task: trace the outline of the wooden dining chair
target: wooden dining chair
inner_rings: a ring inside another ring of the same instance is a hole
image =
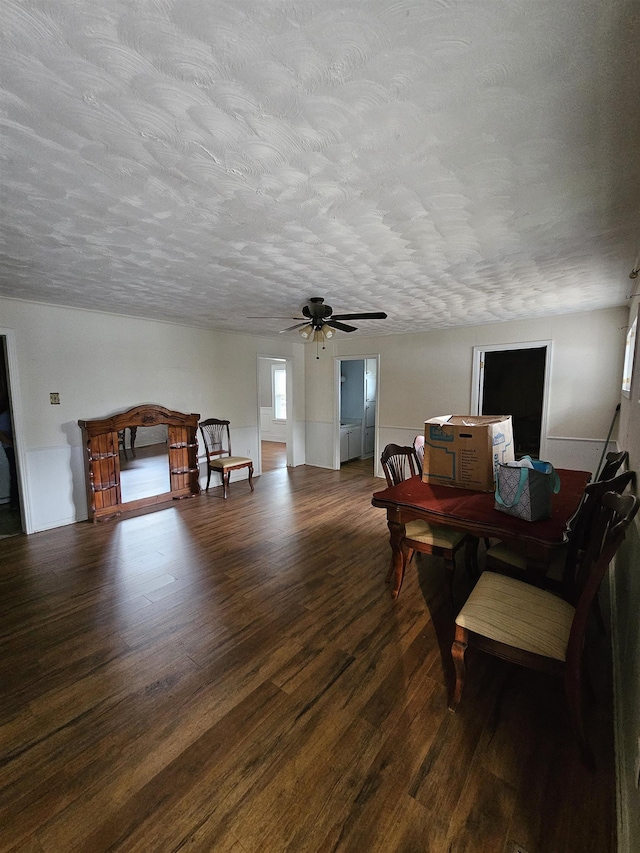
[[[252,458],[232,455],[230,433],[230,421],[211,418],[199,423],[207,458],[207,481],[206,490],[209,490],[211,471],[218,471],[222,477],[223,497],[227,499],[231,473],[235,470],[247,469],[250,488],[254,492],[253,479],[253,463]]]
[[[126,435],[127,427],[117,431],[119,449],[123,452],[126,461],[128,459],[126,446]],[[134,459],[136,456],[135,443],[135,439],[137,431],[137,427],[128,427],[129,431],[129,437],[131,454]]]
[[[455,570],[455,555],[466,542],[469,537],[463,532],[444,526],[432,525],[421,519],[415,519],[407,522],[405,526],[405,537],[402,544],[404,561],[403,574],[407,563],[411,561],[416,551],[430,555],[442,556],[447,572],[450,598],[453,606],[453,578]],[[420,473],[418,456],[413,446],[404,446],[389,444],[384,449],[381,455],[381,464],[384,471],[388,486],[392,486]],[[386,579],[388,584],[394,572],[393,558]]]
[[[601,497],[584,558],[576,566],[571,590],[561,597],[515,578],[488,571],[483,572],[465,604],[456,618],[455,637],[452,647],[456,678],[449,704],[450,710],[455,711],[462,697],[466,677],[465,654],[469,646],[525,667],[563,676],[571,721],[585,761],[593,766],[593,755],[585,735],[582,713],[583,648],[588,617],[603,577],[638,509],[638,499],[632,494],[621,495],[608,491]]]
[[[122,429],[117,431],[118,443],[118,449],[123,453],[125,460],[128,460],[125,441],[126,435],[126,429]]]
[[[610,480],[615,477],[620,469],[624,464],[628,464],[629,455],[627,451],[620,451],[619,453],[611,452],[606,455],[605,459],[605,463],[597,478],[599,481],[606,480]]]
[[[547,566],[545,582],[549,588],[558,589],[572,583],[571,578],[578,562],[584,554],[594,520],[597,514],[602,496],[607,492],[623,493],[627,486],[635,480],[635,472],[627,471],[609,480],[599,480],[586,486],[583,497],[577,511],[569,522],[567,533],[567,541],[565,545],[554,549]],[[499,542],[489,547],[486,553],[485,566],[491,570],[516,576],[525,579],[527,565],[525,552],[512,542]]]
[[[413,445],[418,461],[419,469],[419,473],[422,475],[424,467],[424,458],[425,438],[424,434],[418,434],[414,439]]]

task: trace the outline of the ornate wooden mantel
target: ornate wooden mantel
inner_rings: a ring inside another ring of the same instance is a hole
[[[139,406],[104,419],[77,421],[82,430],[89,520],[95,521],[122,513],[173,500],[196,495],[200,493],[199,480],[197,430],[200,415],[172,411],[157,405],[149,404]],[[121,496],[118,432],[128,427],[154,426],[167,424],[170,477],[170,492],[123,503]]]

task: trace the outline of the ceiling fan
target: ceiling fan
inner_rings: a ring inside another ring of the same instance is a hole
[[[346,320],[367,319],[386,319],[387,315],[385,312],[367,312],[347,314],[333,314],[332,306],[324,304],[323,297],[311,297],[302,309],[302,317],[291,318],[301,322],[280,331],[284,333],[298,329],[301,337],[306,340],[318,340],[330,339],[335,334],[334,329],[350,333],[358,328],[340,321]]]

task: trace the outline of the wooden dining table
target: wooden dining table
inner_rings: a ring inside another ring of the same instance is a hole
[[[386,510],[394,568],[392,594],[394,598],[398,596],[405,569],[405,552],[402,546],[405,535],[405,525],[410,520],[423,519],[429,523],[457,529],[469,534],[466,555],[467,564],[477,571],[477,547],[479,539],[497,539],[518,544],[526,559],[527,571],[534,583],[542,583],[553,551],[567,541],[568,523],[578,508],[586,486],[591,478],[590,472],[568,469],[556,469],[561,483],[560,491],[552,496],[552,509],[550,518],[529,522],[495,509],[494,492],[482,492],[423,482],[420,476],[415,476],[395,485],[374,493],[372,497],[372,505]]]

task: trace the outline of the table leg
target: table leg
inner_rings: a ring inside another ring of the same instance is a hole
[[[392,553],[392,561],[389,579],[393,576],[392,596],[394,599],[398,597],[404,576],[406,560],[406,550],[403,546],[406,531],[404,524],[393,521],[388,521],[388,526],[390,534],[390,542]]]
[[[469,576],[475,580],[479,577],[478,559],[477,556],[479,541],[478,537],[469,535],[466,541],[465,548],[465,565]]]

